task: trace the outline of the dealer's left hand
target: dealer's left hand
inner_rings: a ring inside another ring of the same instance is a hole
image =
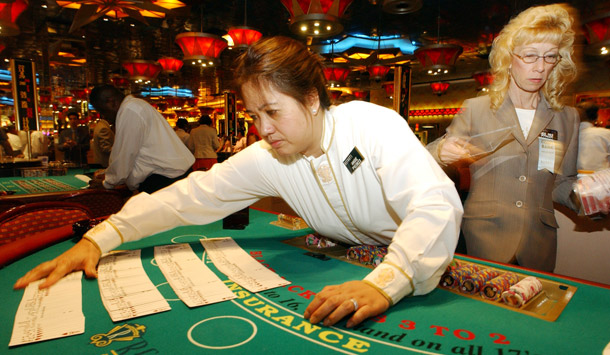
[[[310,323],[316,324],[323,320],[324,326],[331,326],[352,313],[352,315],[347,322],[347,328],[352,327],[371,317],[381,314],[388,309],[390,305],[386,297],[374,288],[363,281],[350,281],[340,285],[333,285],[324,287],[316,296],[306,309],[304,313],[304,318],[309,319]]]

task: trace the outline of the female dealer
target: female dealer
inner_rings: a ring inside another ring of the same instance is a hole
[[[40,265],[18,280],[14,287],[23,288],[31,281],[48,276],[42,287],[48,287],[68,272],[82,269],[89,277],[96,277],[95,267],[102,253],[110,251],[124,242],[133,241],[180,225],[212,223],[248,206],[266,196],[281,196],[312,228],[322,235],[347,244],[390,245],[384,262],[363,279],[323,288],[307,308],[304,317],[315,323],[322,321],[328,326],[349,315],[348,328],[383,312],[406,296],[427,294],[436,287],[441,275],[453,257],[460,226],[462,206],[453,184],[411,131],[406,121],[394,111],[365,102],[352,102],[331,108],[321,61],[298,41],[283,37],[261,39],[241,56],[235,69],[236,87],[263,140],[249,146],[223,163],[214,165],[209,171],[192,173],[187,178],[152,194],[141,193],[128,201],[122,210],[94,228],[75,246],[55,259]]]

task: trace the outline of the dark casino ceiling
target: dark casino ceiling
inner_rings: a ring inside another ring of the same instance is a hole
[[[27,8],[19,17],[16,23],[20,30],[18,35],[0,37],[0,43],[6,47],[0,54],[0,59],[13,58],[26,58],[34,60],[41,76],[41,86],[54,86],[58,80],[67,87],[82,87],[104,82],[113,74],[122,74],[121,62],[133,59],[156,60],[164,56],[182,57],[182,52],[173,39],[180,33],[190,31],[224,35],[229,27],[246,25],[255,28],[265,36],[284,35],[302,39],[314,47],[355,35],[363,35],[373,39],[377,36],[401,36],[417,47],[438,42],[459,44],[464,50],[459,57],[453,77],[470,77],[474,71],[487,69],[486,56],[490,40],[512,16],[530,6],[551,3],[555,1],[492,0],[354,0],[347,8],[341,19],[344,29],[339,35],[323,39],[299,37],[290,31],[290,14],[280,0],[209,0],[203,1],[181,0],[186,6],[169,11],[164,18],[140,18],[136,11],[127,11],[133,15],[116,20],[102,16],[83,25],[83,11],[76,17],[77,10],[60,6],[69,1],[29,0]],[[205,87],[213,93],[221,92],[229,86],[232,62],[239,50],[224,50],[220,56],[220,64],[214,68],[203,68],[187,64],[175,75],[162,74],[157,79],[157,85],[176,85],[193,89]],[[606,1],[577,0],[569,2],[585,17],[608,11],[610,4]],[[412,53],[399,53],[405,63],[413,66],[413,82],[424,82],[431,79],[417,70],[420,65]],[[90,0],[90,2],[120,2],[125,7],[145,7],[151,4],[150,0],[131,1],[125,0]],[[421,4],[421,8],[413,13],[400,14],[384,12],[384,5],[395,5],[394,12],[399,12],[408,6]],[[366,80],[367,73],[352,65],[352,74]],[[340,57],[342,53],[333,52],[325,56]],[[78,20],[82,26],[74,28]],[[0,0],[4,4],[12,0]]]

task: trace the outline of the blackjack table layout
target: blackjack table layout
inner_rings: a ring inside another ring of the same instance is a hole
[[[83,173],[83,169],[69,169],[65,175],[55,176],[27,177],[4,177],[0,178],[0,192],[9,192],[16,195],[38,194],[78,190],[87,186],[87,182],[79,178]]]
[[[224,229],[221,221],[205,226],[187,226],[160,233],[140,241],[122,245],[121,249],[140,249],[142,263],[147,275],[171,306],[172,310],[113,323],[102,302],[97,280],[82,278],[82,310],[85,317],[85,333],[50,340],[9,347],[16,313],[25,291],[11,289],[14,282],[27,271],[45,260],[51,259],[75,244],[72,239],[62,241],[12,263],[0,269],[0,293],[2,301],[0,329],[0,354],[182,354],[205,353],[250,354],[318,354],[322,353],[377,354],[399,353],[485,355],[596,354],[608,354],[610,338],[610,289],[606,286],[462,256],[456,256],[456,261],[537,278],[543,282],[544,290],[521,308],[514,308],[439,286],[428,295],[407,297],[382,314],[348,329],[345,320],[331,327],[309,323],[302,315],[307,305],[324,286],[362,279],[371,269],[349,260],[337,253],[328,253],[321,249],[309,249],[303,242],[311,231],[307,228],[294,230],[275,225],[278,215],[250,208],[248,225],[243,229]],[[237,297],[231,300],[193,308],[189,308],[178,298],[157,266],[153,254],[154,246],[187,242],[196,254],[213,270]],[[230,237],[253,258],[288,281],[288,285],[256,293],[249,292],[222,274],[208,258],[199,239]]]

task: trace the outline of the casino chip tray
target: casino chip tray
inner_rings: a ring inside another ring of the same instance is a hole
[[[452,288],[443,286],[439,284],[439,288],[462,296],[537,318],[553,322],[559,317],[576,291],[577,287],[553,280],[536,277],[542,286],[542,290],[532,298],[519,307],[511,306],[501,301],[483,298],[478,292],[471,294],[460,291],[459,287]],[[307,245],[306,239],[308,235],[287,239],[282,242],[308,251],[306,255],[321,259],[333,258],[372,269],[376,265],[366,265],[347,257],[348,246],[338,243],[333,246],[325,248],[319,248]],[[494,270],[501,274],[508,271],[463,259],[453,259],[463,265],[468,265],[477,266],[483,269],[490,270]],[[514,272],[520,281],[531,275]]]
[[[339,243],[333,246],[324,248],[319,248],[307,245],[306,239],[310,235],[305,235],[281,241],[284,242],[283,243],[303,249],[307,251],[306,255],[323,260],[330,258],[336,259],[357,265],[373,269],[376,265],[366,265],[356,260],[350,259],[346,256],[349,246]]]
[[[503,302],[486,299],[482,297],[479,293],[471,294],[460,291],[459,287],[452,288],[439,285],[439,288],[449,291],[456,294],[517,312],[530,316],[552,322],[556,320],[563,311],[576,291],[577,287],[553,280],[536,277],[540,282],[542,286],[542,290],[535,296],[519,307],[511,306]],[[460,259],[458,262],[464,265],[475,265],[485,269],[495,270],[502,274],[508,271],[491,267],[490,266]],[[515,271],[520,281],[529,276]]]

